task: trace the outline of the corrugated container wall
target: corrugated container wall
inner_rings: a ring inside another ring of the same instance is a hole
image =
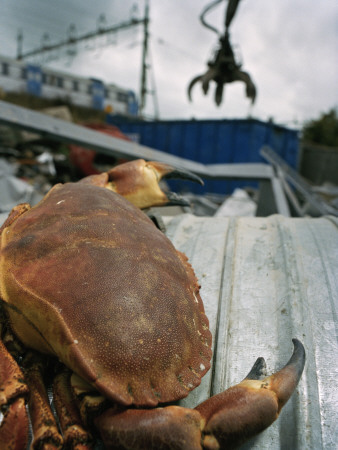
[[[108,116],[107,122],[116,125],[126,134],[139,143],[178,156],[206,164],[225,163],[239,163],[264,162],[259,153],[262,145],[270,145],[293,169],[298,167],[298,131],[275,125],[271,122],[263,122],[255,119],[243,120],[239,119],[229,120],[181,120],[148,122],[144,121],[130,121],[124,118],[115,116]],[[256,184],[247,182],[212,180],[206,180],[204,188],[188,184],[188,188],[196,193],[212,192],[216,193],[229,194],[237,187]],[[187,185],[176,181],[175,188],[181,190],[187,189]]]

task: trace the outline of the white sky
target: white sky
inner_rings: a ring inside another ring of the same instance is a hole
[[[338,0],[242,0],[230,29],[232,46],[238,51],[243,63],[243,69],[250,74],[257,87],[258,95],[254,106],[250,108],[250,102],[245,96],[243,83],[226,84],[224,101],[219,108],[213,103],[214,84],[206,97],[202,93],[200,84],[194,86],[193,102],[189,103],[186,92],[187,85],[193,77],[206,71],[206,64],[217,44],[217,35],[202,26],[198,17],[210,0],[150,0],[150,61],[149,81],[154,77],[159,105],[160,119],[187,118],[244,118],[250,116],[267,121],[270,117],[280,124],[300,126],[303,121],[318,117],[321,113],[338,106]],[[27,51],[40,46],[42,35],[48,31],[51,44],[67,38],[69,25],[75,22],[78,35],[95,30],[100,13],[105,13],[107,27],[129,19],[132,3],[138,3],[139,18],[143,16],[144,1],[134,2],[130,0],[98,0],[94,2],[81,0],[0,0],[0,54],[16,57],[16,38],[18,29],[22,29],[24,36],[23,49]],[[132,31],[120,32],[116,39],[109,37],[110,46],[104,36],[86,45],[92,49],[84,51],[84,44],[78,46],[78,55],[71,60],[63,57],[49,65],[59,70],[102,79],[139,92],[142,43],[142,27]],[[226,3],[222,2],[206,19],[222,31]],[[153,97],[148,95],[146,113],[150,115],[154,114]]]

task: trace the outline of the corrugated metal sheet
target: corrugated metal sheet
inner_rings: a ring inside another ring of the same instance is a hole
[[[118,126],[125,133],[137,139],[139,143],[174,155],[205,164],[228,163],[237,163],[264,162],[259,153],[262,146],[267,145],[271,147],[292,167],[296,168],[298,163],[298,131],[279,126],[269,122],[263,122],[255,119],[245,120],[240,119],[226,120],[180,120],[145,122],[129,120],[108,115],[107,122]],[[191,186],[192,191],[198,193],[209,192],[230,193],[237,187],[241,187],[253,183],[234,181],[223,181],[205,180],[206,184],[204,188],[197,186]],[[175,182],[174,191],[187,187]]]
[[[258,356],[263,356],[266,360],[269,373],[281,368],[287,361],[293,350],[291,339],[295,337],[302,341],[306,349],[307,360],[304,372],[297,390],[284,408],[278,420],[266,431],[243,447],[247,449],[267,450],[288,449],[337,449],[338,441],[338,369],[337,320],[338,298],[337,282],[338,278],[338,220],[329,217],[293,219],[275,215],[265,218],[204,218],[185,215],[167,219],[167,233],[177,248],[187,254],[199,278],[202,288],[201,292],[214,338],[214,368],[204,378],[201,385],[182,404],[193,407],[209,396],[237,383],[245,377]]]

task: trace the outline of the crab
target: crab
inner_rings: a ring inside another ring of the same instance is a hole
[[[208,399],[193,410],[173,404],[200,384],[201,379],[210,368],[212,339],[196,276],[185,255],[175,249],[169,240],[141,210],[150,206],[168,204],[173,198],[161,189],[158,183],[161,178],[179,174],[189,178],[197,178],[164,164],[137,160],[118,166],[107,173],[92,176],[75,183],[54,186],[40,203],[32,208],[26,203],[14,208],[1,229],[0,292],[4,311],[0,349],[0,406],[4,416],[0,430],[0,448],[5,449],[26,449],[28,442],[27,400],[33,434],[32,448],[92,448],[96,439],[101,439],[107,448],[130,449],[215,449],[234,448],[270,425],[277,417],[298,383],[304,366],[305,354],[302,344],[294,338],[294,352],[285,367],[273,375],[262,378],[264,360],[259,358],[250,372],[242,382]],[[58,421],[51,410],[44,381],[53,375],[54,402]],[[54,368],[46,373],[46,366]]]

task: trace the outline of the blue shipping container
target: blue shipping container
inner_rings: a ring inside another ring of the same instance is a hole
[[[140,144],[188,159],[206,164],[264,162],[259,153],[262,146],[269,145],[292,167],[297,169],[298,163],[298,150],[299,144],[298,131],[279,126],[271,122],[264,122],[254,119],[244,120],[240,119],[226,120],[190,120],[146,121],[131,121],[119,116],[107,116],[107,122],[117,126],[126,134],[130,136]],[[231,193],[236,187],[255,186],[255,183],[242,181],[205,180],[204,188],[185,184],[185,188],[200,193],[209,192],[227,194]],[[183,183],[175,183],[175,189],[185,189]]]

